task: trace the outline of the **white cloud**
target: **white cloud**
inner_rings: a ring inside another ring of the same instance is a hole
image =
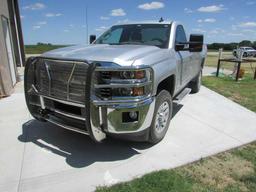
[[[233,36],[243,36],[243,34],[241,33],[229,33],[226,35]]]
[[[228,19],[232,21],[235,20],[235,17],[232,17],[232,16]]]
[[[69,32],[71,30],[65,29],[64,28],[64,32]]]
[[[23,19],[26,17],[22,15],[21,16],[20,14],[20,18]]]
[[[198,28],[194,28],[196,29],[192,29],[192,31],[200,33],[205,33],[206,31],[205,30]]]
[[[131,21],[128,19],[123,19],[125,20],[120,20],[116,23],[118,24],[127,23]]]
[[[36,24],[38,25],[46,25],[48,23],[45,21],[41,21]]]
[[[114,9],[112,10],[110,15],[113,16],[125,16],[126,15],[125,11],[121,8],[117,9]]]
[[[109,20],[109,17],[101,16],[100,19],[103,20]]]
[[[35,4],[28,5],[23,7],[23,9],[24,9],[27,10],[25,9],[33,10],[37,10],[44,9],[46,6],[44,4],[40,3],[33,3]]]
[[[222,11],[226,9],[225,7],[224,9],[224,5],[220,4],[221,5],[214,5],[203,7],[198,8],[197,11],[202,12],[213,13]]]
[[[216,19],[212,18],[207,18],[209,19],[205,19],[204,22],[209,23],[215,23],[216,21]]]
[[[187,14],[193,13],[193,10],[188,8],[185,8],[184,11],[185,13],[189,13]]]
[[[156,2],[154,1],[150,3],[147,3],[139,5],[138,6],[139,9],[147,10],[151,10],[156,9],[164,8],[165,4],[164,6],[164,3],[160,2]]]
[[[245,3],[247,4],[245,5],[252,5],[256,4],[256,2],[250,1],[249,1]]]
[[[44,16],[49,17],[58,17],[64,15],[60,13],[48,13]]]
[[[200,19],[196,21],[199,23],[204,23],[202,22],[207,23],[215,23],[216,21],[216,19],[212,18],[208,18],[206,19]]]
[[[241,23],[240,22],[239,27],[247,28],[252,27],[256,27],[256,22],[243,22],[245,23]]]
[[[36,30],[41,28],[42,27],[38,25],[34,25],[36,26],[33,26],[33,30]]]
[[[254,32],[256,31],[254,30],[248,29],[244,29],[243,32],[255,33]]]
[[[94,29],[97,31],[101,32],[106,30],[108,28],[104,26],[101,26],[101,27]]]

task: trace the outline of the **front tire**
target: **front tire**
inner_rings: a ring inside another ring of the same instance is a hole
[[[150,128],[149,142],[155,144],[161,141],[164,137],[168,129],[172,115],[173,107],[172,102],[172,98],[169,92],[165,90],[163,90],[157,95],[156,99],[156,103],[154,113],[154,115]]]
[[[191,93],[198,93],[200,89],[202,82],[202,70],[201,70],[194,80],[191,81],[189,86],[191,89]]]

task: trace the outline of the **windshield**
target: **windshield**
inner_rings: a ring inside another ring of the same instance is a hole
[[[160,48],[168,48],[169,39],[170,33],[170,24],[134,24],[130,25],[124,25],[114,26],[110,29],[107,31],[96,40],[95,44],[102,44],[121,45],[125,44],[142,45],[147,45],[156,46]]]

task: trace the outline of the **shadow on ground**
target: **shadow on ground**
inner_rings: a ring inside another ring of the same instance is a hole
[[[31,120],[23,124],[22,129],[22,134],[18,138],[19,141],[24,142],[31,142],[35,144],[40,147],[50,151],[54,154],[65,157],[67,164],[73,167],[78,168],[85,167],[95,162],[100,162],[113,161],[124,160],[129,158],[139,153],[138,149],[139,150],[143,150],[152,147],[152,145],[148,143],[142,143],[130,142],[114,139],[113,138],[107,139],[102,143],[96,143],[89,138],[89,136],[66,130],[54,125],[49,123],[45,123],[35,120]],[[182,107],[182,105],[178,105],[174,104],[173,116],[175,116]]]

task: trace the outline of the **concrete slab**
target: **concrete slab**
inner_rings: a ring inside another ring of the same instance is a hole
[[[135,143],[109,139],[102,144],[96,144],[86,136],[68,131],[53,125],[32,120],[26,108],[23,94],[18,92],[10,97],[0,100],[0,173],[0,191],[93,191],[98,185],[110,185],[118,182],[130,180],[149,172],[157,170],[173,168],[188,163],[250,142],[256,140],[256,114],[212,91],[202,86],[200,93],[187,96],[180,105],[175,105],[175,113],[166,136],[163,141],[156,145],[152,146],[148,144],[140,143]]]

